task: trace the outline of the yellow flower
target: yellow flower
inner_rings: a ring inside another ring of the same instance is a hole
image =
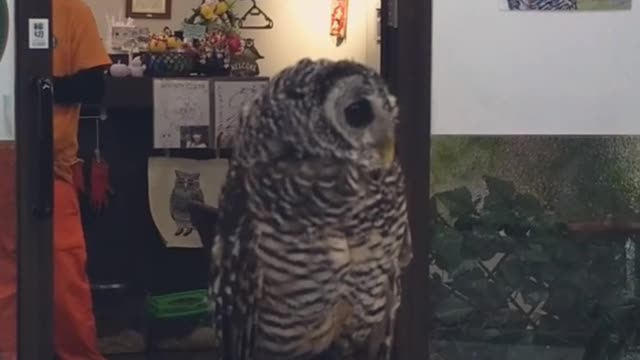
[[[169,37],[167,40],[167,48],[172,49],[177,49],[182,47],[182,42],[179,38],[173,37]]]
[[[216,15],[215,16],[214,10],[212,7],[206,4],[203,4],[200,9],[200,16],[204,19],[208,21],[210,21],[214,19]]]
[[[227,1],[221,1],[215,5],[215,14],[219,16],[224,15],[229,9],[229,5],[225,2]]]

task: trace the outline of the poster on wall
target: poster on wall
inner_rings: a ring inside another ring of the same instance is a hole
[[[154,115],[153,125],[154,133],[154,148],[168,149],[185,148],[210,148],[211,142],[210,137],[211,115],[210,81],[205,79],[154,79],[153,87]]]
[[[11,141],[15,139],[14,122],[14,99],[15,49],[12,20],[14,8],[14,0],[0,0],[0,98],[0,141]]]
[[[233,141],[233,136],[238,126],[238,122],[241,109],[244,104],[251,100],[252,97],[267,84],[269,78],[252,78],[248,79],[238,79],[218,80],[214,81],[215,137],[216,147],[223,149],[232,147]]]
[[[330,36],[334,37],[337,39],[345,39],[347,35],[348,14],[349,2],[348,0],[332,0],[331,5],[331,19]]]
[[[215,207],[218,207],[218,200],[228,169],[228,161],[219,159],[201,160],[186,159],[182,158],[153,157],[148,159],[148,191],[149,205],[154,222],[164,242],[166,247],[193,248],[201,248],[203,244],[197,230],[192,222],[189,209],[192,202],[200,203]]]
[[[630,10],[632,0],[499,0],[502,10],[519,11],[524,11],[528,10],[537,11],[569,11],[592,10]]]

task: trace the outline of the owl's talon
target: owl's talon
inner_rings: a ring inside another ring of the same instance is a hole
[[[183,237],[184,235],[185,237],[191,234],[193,230],[193,228],[189,228],[183,233]]]
[[[178,228],[176,232],[175,231],[175,236],[178,236],[182,234],[184,230],[183,228]]]

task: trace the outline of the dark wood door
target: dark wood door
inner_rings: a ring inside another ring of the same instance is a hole
[[[52,91],[49,77],[51,72],[50,27],[51,0],[0,0],[0,234],[0,324],[0,358],[16,352],[20,360],[43,360],[53,358],[52,339],[52,268],[51,235],[52,173]]]
[[[382,30],[381,69],[382,73],[398,97],[400,106],[399,153],[405,173],[414,257],[403,279],[403,296],[397,324],[394,360],[425,360],[429,358],[429,344],[430,314],[428,292],[428,267],[431,241],[429,191],[431,67],[431,52],[432,0],[382,0]]]

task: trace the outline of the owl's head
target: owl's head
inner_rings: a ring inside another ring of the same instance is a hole
[[[248,165],[254,162],[267,162],[280,159],[328,158],[353,162],[370,169],[387,167],[393,162],[395,151],[395,127],[398,115],[395,97],[391,95],[383,80],[375,71],[355,62],[305,59],[277,74],[261,94],[243,108],[235,152],[238,159]]]
[[[200,173],[192,173],[179,170],[175,169],[175,187],[179,187],[188,188],[193,187],[199,185]]]

